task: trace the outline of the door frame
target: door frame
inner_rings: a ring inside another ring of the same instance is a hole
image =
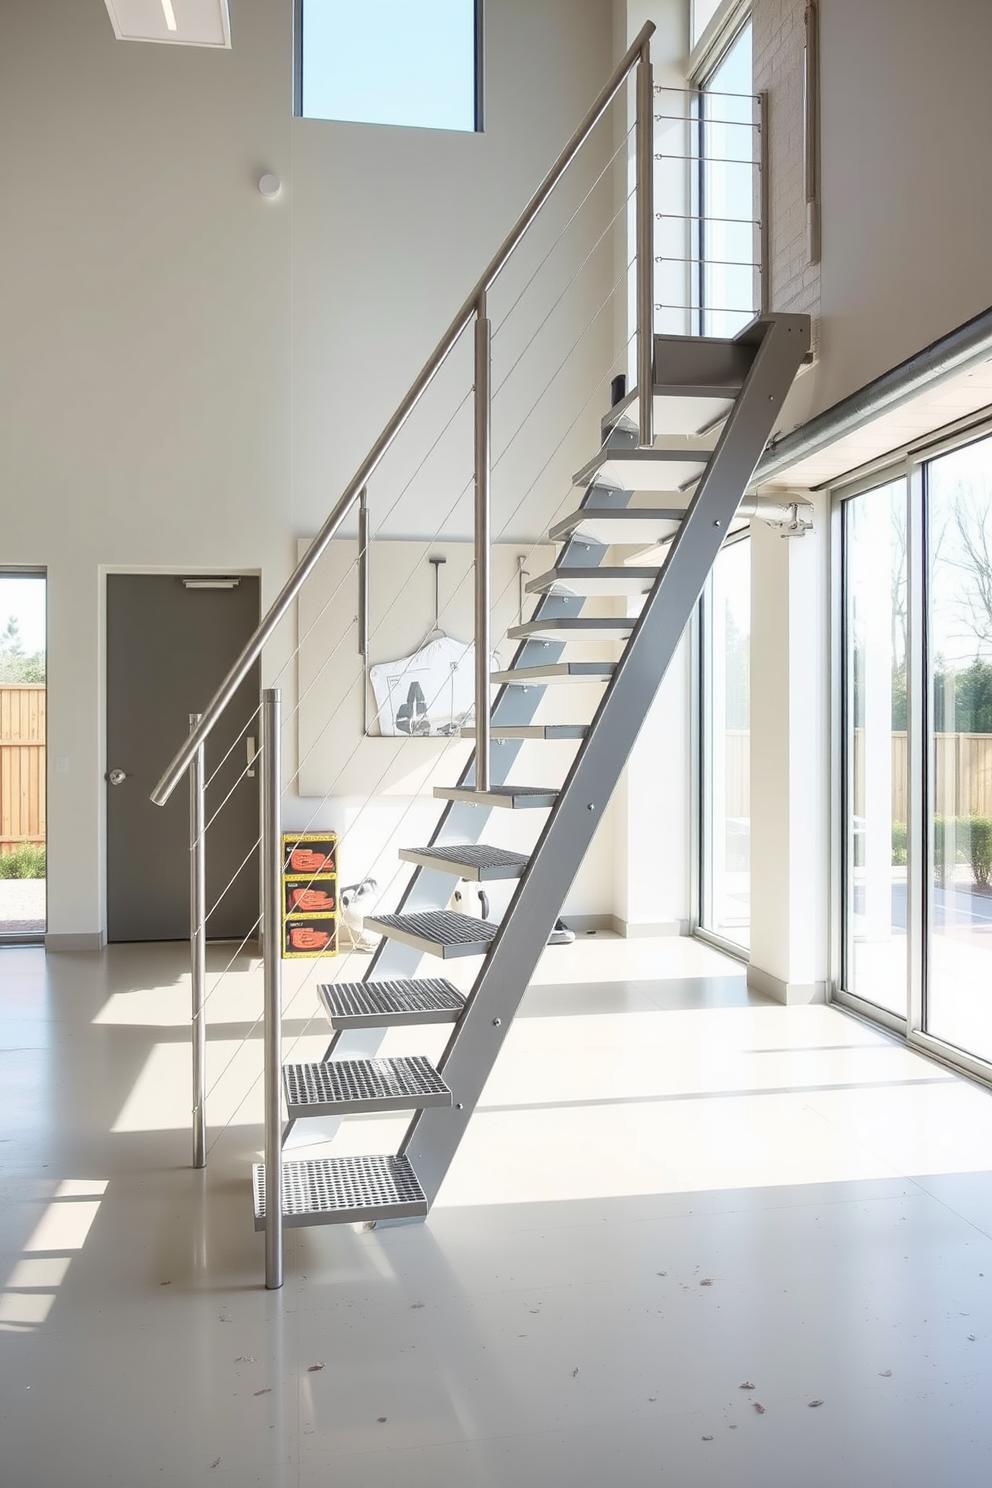
[[[242,564],[205,564],[201,562],[186,564],[105,563],[99,565],[97,571],[99,591],[98,662],[99,707],[98,712],[98,757],[100,764],[96,786],[98,794],[98,886],[100,913],[100,943],[104,948],[108,943],[109,911],[108,881],[109,855],[106,779],[108,742],[108,578],[113,575],[148,576],[183,578],[207,578],[211,577],[254,578],[259,581],[259,609],[261,618],[266,606],[265,579],[261,567]],[[267,686],[265,655],[260,658],[262,686]],[[169,760],[163,758],[163,770]]]

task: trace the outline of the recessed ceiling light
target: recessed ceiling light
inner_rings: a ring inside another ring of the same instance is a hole
[[[172,32],[176,32],[178,29],[173,7],[172,0],[161,0],[162,7],[167,27]]]

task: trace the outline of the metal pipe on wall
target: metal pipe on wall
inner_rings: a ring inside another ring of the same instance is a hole
[[[280,798],[281,784],[281,690],[265,689],[262,693],[262,829],[261,837],[263,966],[264,982],[264,1098],[265,1244],[265,1288],[277,1289],[283,1285],[282,1066],[282,955]]]
[[[204,759],[205,745],[201,742],[194,753],[189,772],[190,792],[190,846],[191,860],[190,885],[191,1018],[192,1064],[192,1109],[193,1167],[201,1170],[206,1164],[205,1133],[205,1014],[206,888],[205,884],[206,862],[205,763]],[[202,715],[190,713],[189,717],[190,733],[199,723]]]

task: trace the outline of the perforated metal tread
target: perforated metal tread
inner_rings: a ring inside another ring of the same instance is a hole
[[[370,1155],[353,1157],[288,1161],[283,1163],[283,1222],[286,1227],[368,1221],[374,1219],[401,1219],[425,1217],[428,1212],[427,1198],[409,1162],[405,1157],[390,1155]],[[253,1171],[255,1230],[264,1229],[266,1208],[265,1172],[263,1164],[254,1164]]]
[[[332,1027],[336,1029],[350,1029],[432,1023],[450,1023],[456,1021],[464,1006],[465,998],[444,978],[426,978],[318,984],[317,992]]]
[[[508,638],[516,640],[581,641],[623,640],[629,637],[635,623],[635,618],[609,617],[553,617],[545,621],[532,621],[510,628],[507,633]]]
[[[399,850],[400,859],[423,867],[454,872],[466,880],[480,882],[519,878],[527,866],[528,858],[521,854],[482,844],[462,844],[404,849]]]
[[[494,724],[490,730],[490,737],[494,742],[533,740],[580,740],[586,737],[588,730],[588,725],[573,724],[503,726]],[[461,737],[473,739],[477,736],[475,726],[461,728]]]
[[[566,662],[534,667],[520,667],[504,672],[492,673],[490,681],[502,685],[514,685],[525,686],[564,683],[607,681],[612,675],[615,668],[614,662]]]
[[[366,917],[364,924],[369,930],[400,941],[424,953],[448,959],[485,953],[498,928],[496,924],[447,910],[430,911]]]
[[[605,566],[600,568],[570,567],[551,570],[530,581],[526,587],[529,593],[543,593],[555,591],[586,597],[603,596],[627,596],[648,593],[658,576],[656,568],[640,568]]]
[[[548,787],[504,785],[491,787],[488,791],[478,791],[472,787],[435,787],[433,792],[435,799],[461,802],[467,804],[516,810],[548,808],[554,806],[558,793],[557,789]]]
[[[339,1115],[452,1105],[451,1092],[430,1061],[422,1055],[401,1057],[352,1059],[284,1065],[283,1080],[289,1118],[331,1114]]]

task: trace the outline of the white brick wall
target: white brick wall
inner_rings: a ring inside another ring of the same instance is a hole
[[[769,141],[768,145],[770,220],[765,229],[770,232],[770,307],[774,310],[810,314],[814,320],[814,345],[820,308],[820,267],[809,262],[803,172],[803,58],[805,39],[804,0],[753,0],[753,27],[754,87],[768,94]]]

